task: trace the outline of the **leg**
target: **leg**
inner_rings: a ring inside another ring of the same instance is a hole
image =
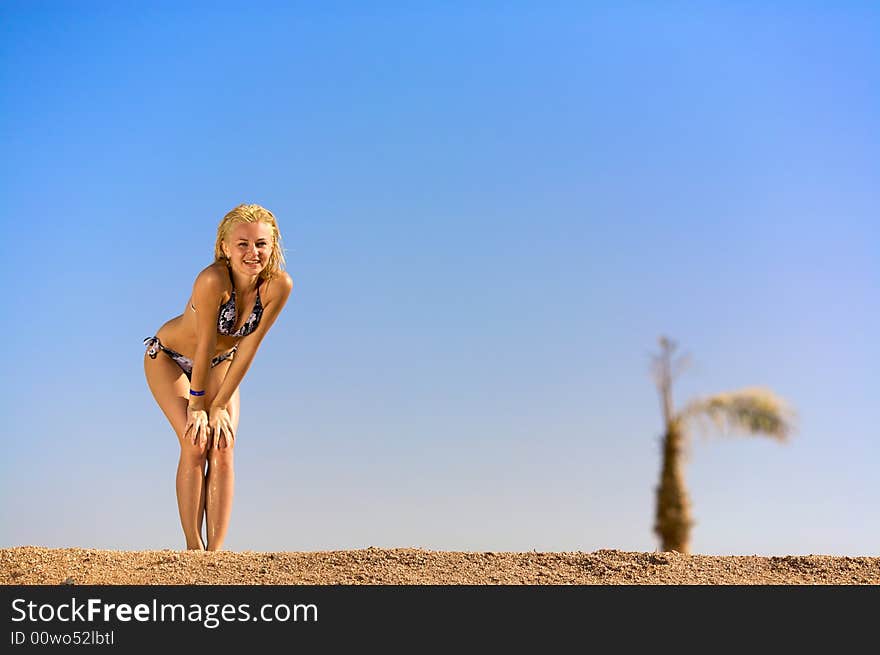
[[[144,365],[147,382],[154,397],[174,430],[180,445],[180,456],[176,477],[176,490],[179,514],[186,541],[187,549],[204,550],[204,543],[201,536],[202,518],[205,502],[205,485],[204,472],[207,456],[207,449],[184,439],[183,434],[186,425],[189,385],[188,380],[179,367],[166,354],[162,353],[154,359],[144,355]]]
[[[209,441],[207,483],[206,481],[207,550],[220,550],[226,535],[231,514],[234,491],[234,447],[226,447],[225,443],[222,449],[214,448]],[[238,388],[233,394],[227,406],[237,441],[240,404],[240,398]],[[217,365],[217,370],[224,365]],[[215,392],[220,387],[218,382]]]

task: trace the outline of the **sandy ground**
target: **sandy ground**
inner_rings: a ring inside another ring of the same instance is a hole
[[[591,552],[451,552],[408,548],[386,549],[374,548],[317,552],[271,552],[129,551],[25,546],[0,549],[0,585],[72,584],[109,585],[131,584],[200,585],[224,584],[243,585],[682,585],[880,585],[880,557],[845,557],[814,555],[776,557],[684,555],[674,552],[628,552],[610,549]]]

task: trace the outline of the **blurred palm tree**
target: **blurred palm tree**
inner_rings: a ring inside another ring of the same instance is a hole
[[[786,403],[769,389],[753,387],[693,400],[678,412],[674,411],[671,390],[673,380],[688,363],[688,356],[672,358],[677,345],[665,336],[660,338],[661,353],[654,358],[654,375],[660,396],[665,428],[662,446],[662,465],[659,484],[656,490],[657,500],[654,530],[659,537],[664,551],[689,552],[690,532],[693,525],[690,502],[685,487],[683,473],[684,450],[690,429],[698,422],[708,420],[725,433],[735,431],[766,436],[784,443],[793,431],[794,412]]]

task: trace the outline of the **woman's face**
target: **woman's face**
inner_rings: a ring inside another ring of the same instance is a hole
[[[233,270],[249,276],[258,275],[265,267],[271,254],[273,246],[272,229],[270,225],[262,222],[255,223],[240,223],[233,226],[223,244],[223,248]]]

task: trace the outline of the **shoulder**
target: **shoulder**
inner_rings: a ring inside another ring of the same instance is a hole
[[[276,278],[278,282],[280,287],[288,293],[292,290],[293,286],[293,280],[291,276],[285,271],[280,271]]]
[[[223,293],[229,282],[225,267],[220,262],[216,262],[201,270],[196,277],[193,286],[195,291],[205,293]]]
[[[293,288],[293,281],[290,275],[285,271],[278,271],[268,282],[266,291],[270,299],[279,299],[286,300]]]

